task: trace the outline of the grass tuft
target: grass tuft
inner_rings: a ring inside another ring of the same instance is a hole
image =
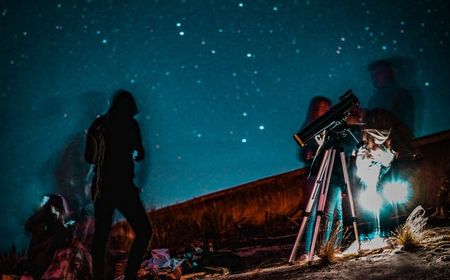
[[[429,219],[425,217],[425,211],[422,206],[417,206],[412,212],[407,219],[405,223],[399,226],[393,233],[394,242],[397,246],[401,246],[405,251],[410,251],[418,249],[424,247],[426,242],[425,241],[430,237],[431,231],[426,229],[427,219]]]
[[[325,265],[332,264],[336,263],[338,260],[338,252],[340,252],[339,248],[336,249],[337,238],[338,238],[340,222],[338,221],[332,231],[329,240],[320,248],[318,257],[319,256],[321,260],[321,264]]]

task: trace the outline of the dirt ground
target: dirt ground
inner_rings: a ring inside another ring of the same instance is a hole
[[[288,259],[292,245],[278,245],[266,247],[243,248],[234,253],[241,255],[246,263],[247,270],[241,273],[211,278],[219,280],[244,279],[281,279],[285,280],[304,279],[418,279],[450,279],[450,226],[435,228],[439,238],[426,240],[423,246],[413,251],[405,251],[400,248],[391,246],[363,251],[359,254],[346,256],[332,264],[323,265],[318,260],[309,265],[304,261],[297,261],[292,265],[288,264]]]

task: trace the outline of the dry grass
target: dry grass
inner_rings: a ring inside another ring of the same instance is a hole
[[[431,245],[441,238],[441,235],[435,230],[430,229],[426,229],[426,226],[428,218],[425,217],[425,210],[421,206],[417,206],[412,212],[407,219],[406,222],[398,227],[393,234],[393,241],[397,246],[401,246],[403,250],[408,251],[416,250],[425,247],[433,246]]]
[[[393,234],[394,239],[396,244],[400,246],[406,251],[411,251],[417,248],[420,248],[421,246],[420,238],[416,235],[411,227],[406,224],[403,224],[397,228]]]
[[[339,259],[336,252],[340,250],[335,248],[337,239],[338,238],[340,222],[338,221],[332,231],[329,240],[320,248],[319,252],[319,256],[323,265],[332,264],[336,263]]]

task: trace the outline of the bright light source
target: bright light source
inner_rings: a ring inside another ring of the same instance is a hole
[[[383,196],[384,198],[392,203],[404,203],[408,201],[410,191],[410,187],[408,183],[404,181],[393,181],[395,182],[391,182],[384,184],[383,189]]]
[[[379,194],[375,191],[371,190],[365,190],[360,193],[359,200],[360,205],[365,209],[372,212],[373,213],[377,213],[380,211],[382,204],[382,199]]]

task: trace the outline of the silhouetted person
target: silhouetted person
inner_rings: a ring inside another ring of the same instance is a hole
[[[86,161],[95,165],[95,174],[91,192],[94,203],[95,223],[95,231],[92,250],[94,269],[94,279],[104,279],[105,247],[112,222],[113,210],[118,209],[128,221],[135,233],[135,239],[130,249],[127,267],[125,271],[125,279],[137,279],[137,273],[151,236],[151,227],[139,194],[139,189],[133,184],[134,172],[134,161],[141,161],[144,157],[144,151],[139,126],[134,117],[138,112],[137,105],[131,93],[121,89],[115,94],[108,112],[94,121],[88,130],[85,157]]]

